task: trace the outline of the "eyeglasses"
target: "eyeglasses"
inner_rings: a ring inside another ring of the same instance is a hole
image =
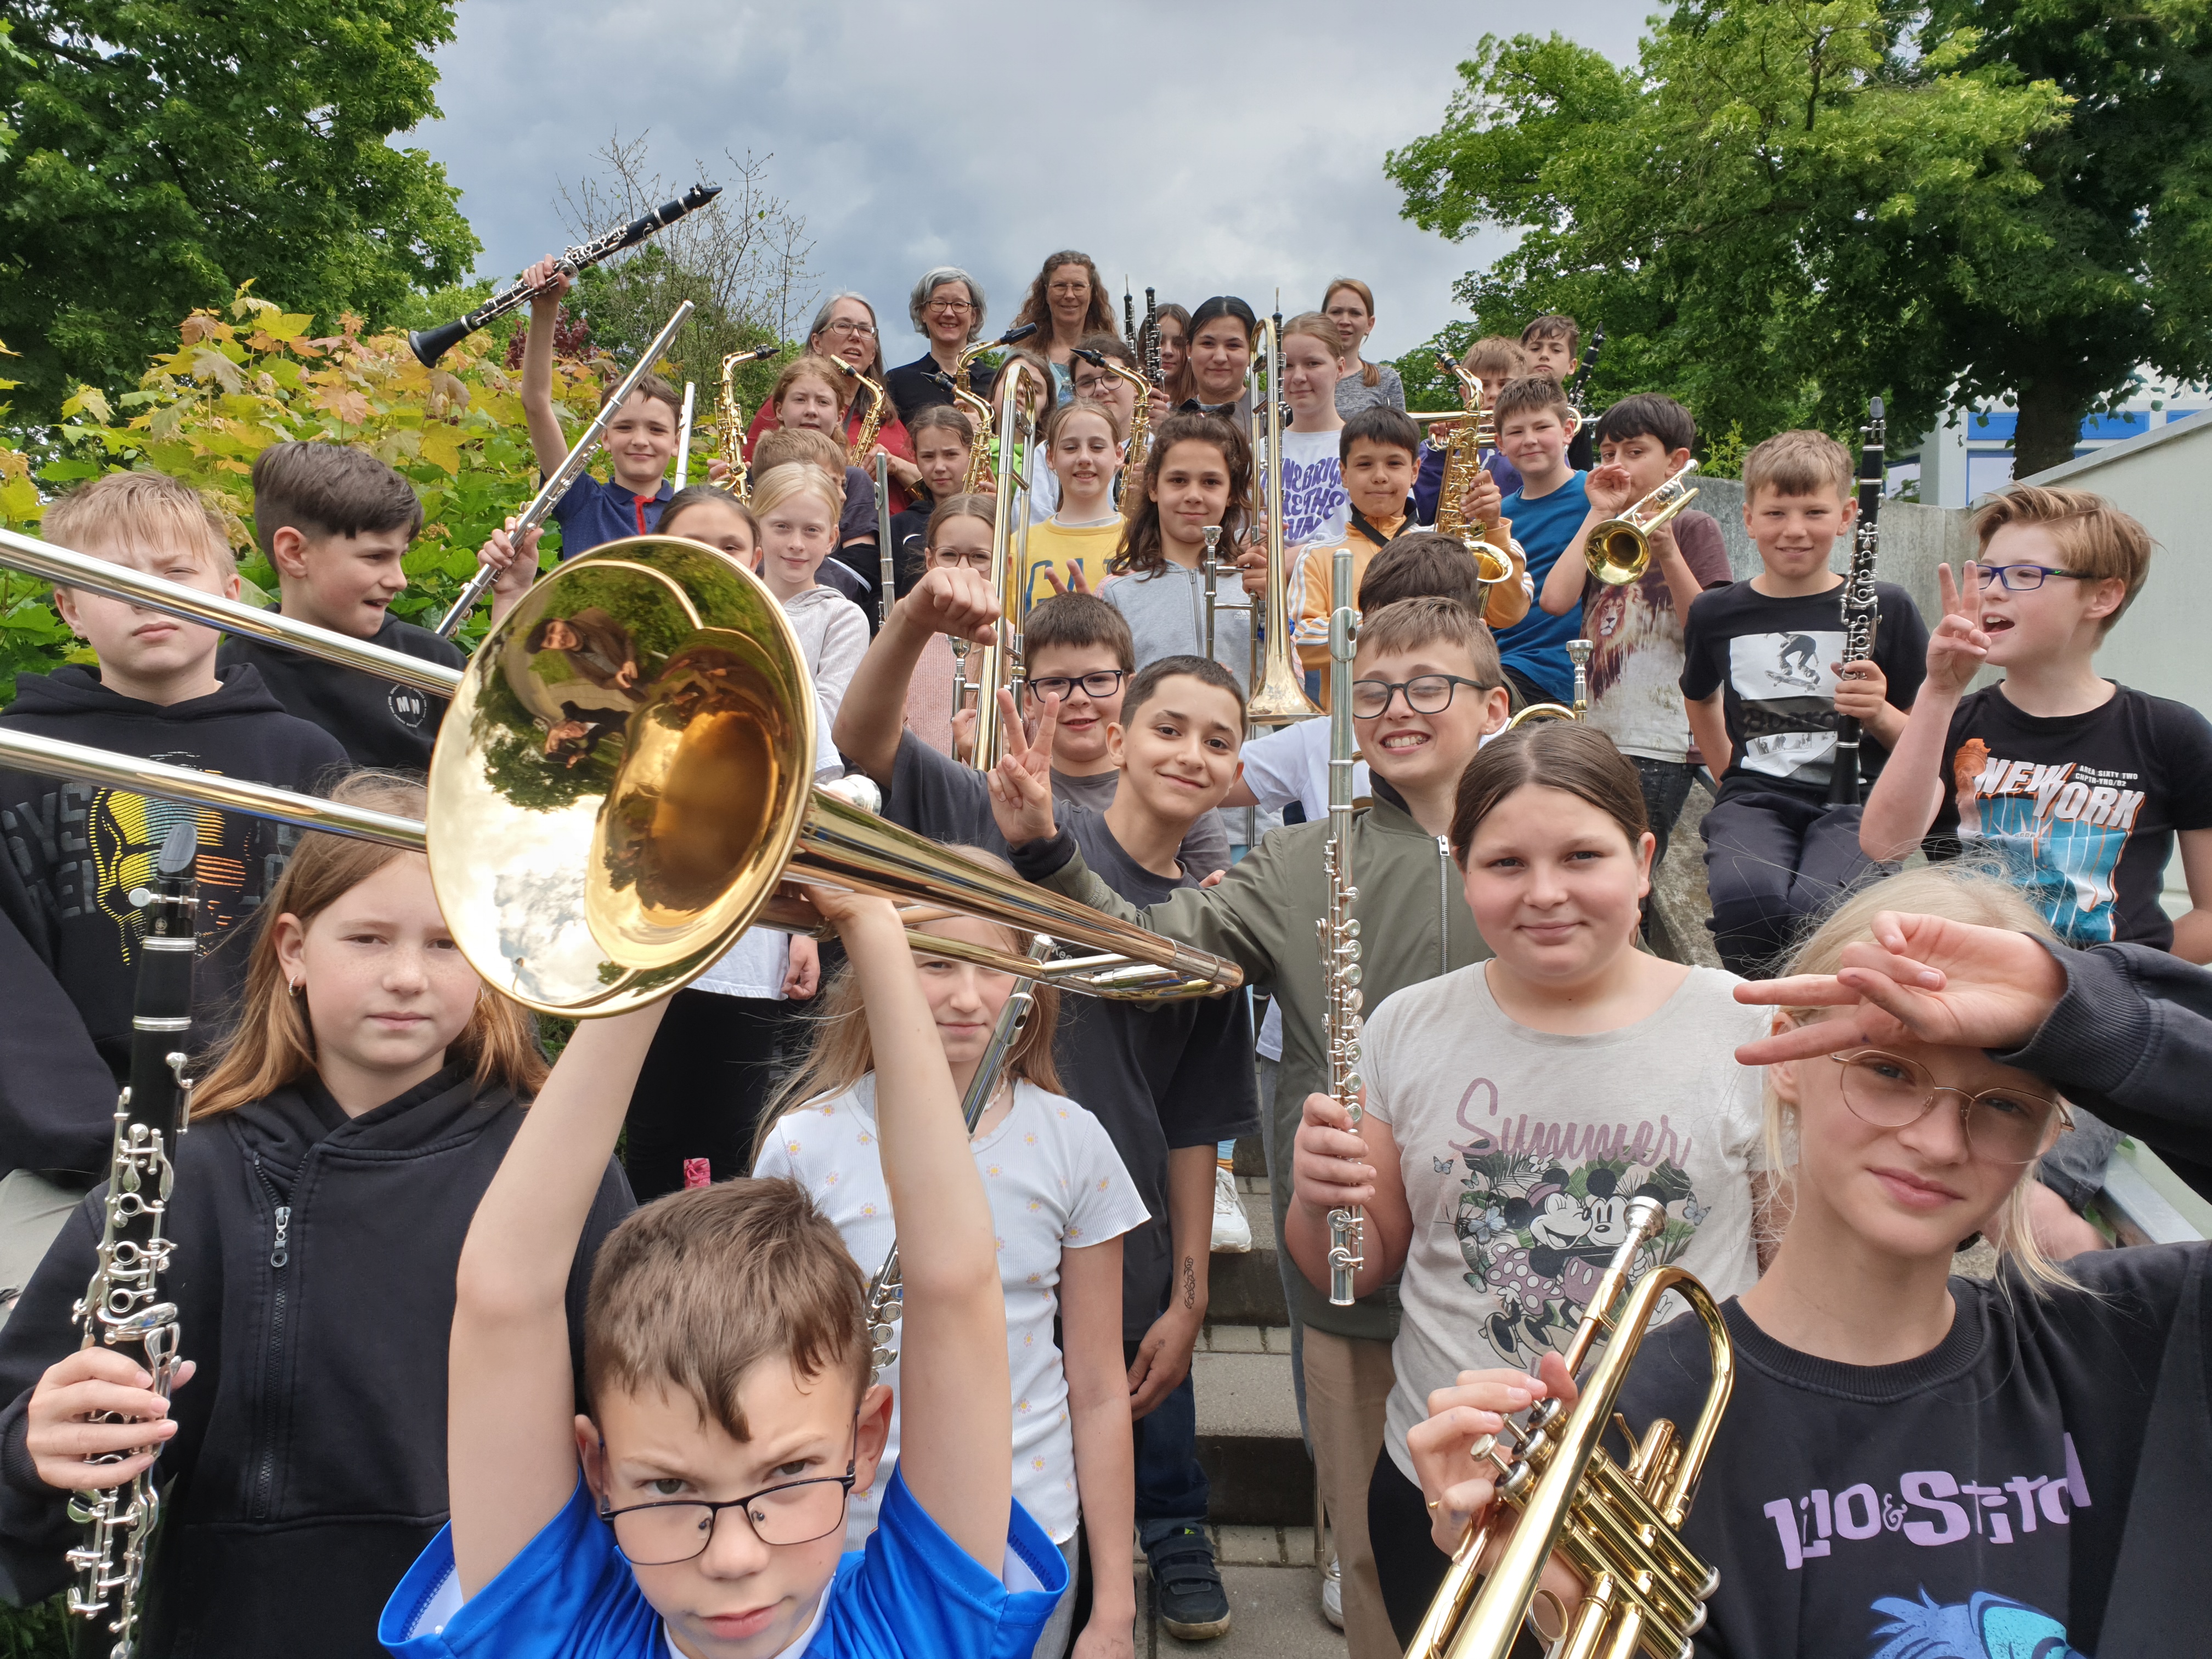
[[[1871,1048],[1829,1057],[1842,1069],[1842,1092],[1846,1107],[1863,1122],[1886,1128],[1903,1128],[1918,1121],[1935,1108],[1939,1095],[1956,1096],[1969,1149],[1989,1161],[2018,1166],[2036,1161],[2054,1115],[2064,1127],[2071,1127],[2071,1118],[2063,1103],[2054,1098],[2015,1088],[1996,1088],[1973,1093],[1934,1083],[1928,1073],[1913,1060]]]
[[[1395,696],[1402,691],[1409,710],[1419,714],[1439,714],[1449,707],[1458,686],[1467,686],[1483,693],[1493,689],[1492,685],[1458,675],[1424,675],[1403,683],[1364,678],[1352,683],[1352,711],[1355,717],[1364,720],[1379,718],[1388,711]]]
[[[829,325],[826,331],[848,337],[873,337],[877,331],[872,324],[848,319],[839,319]]]
[[[932,550],[938,568],[963,568],[981,573],[988,573],[991,560],[991,554],[987,549],[972,551],[939,550]]]
[[[811,1543],[843,1528],[850,1491],[857,1480],[850,1461],[845,1474],[781,1484],[730,1501],[672,1500],[599,1511],[599,1517],[612,1528],[617,1549],[624,1559],[635,1566],[657,1566],[689,1561],[703,1553],[711,1541],[720,1511],[734,1509],[742,1512],[759,1540],[769,1547]]]
[[[2013,564],[2002,566],[1980,566],[1981,584],[1984,588],[2000,585],[2008,592],[2032,592],[2041,588],[2047,575],[2075,580],[2096,580],[2093,574],[2033,564]]]
[[[933,299],[926,303],[925,309],[931,312],[946,314],[957,314],[972,311],[974,307],[970,301],[957,300],[941,300]]]
[[[1119,687],[1129,671],[1094,671],[1075,677],[1032,677],[1026,681],[1030,694],[1039,699],[1055,696],[1064,702],[1079,685],[1086,696],[1095,700],[1110,696]]]

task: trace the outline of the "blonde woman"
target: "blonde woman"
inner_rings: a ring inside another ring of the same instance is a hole
[[[2204,1403],[2209,1249],[2201,1243],[2097,1252],[2058,1267],[2042,1257],[2026,1220],[2035,1164],[2065,1127],[2069,1111],[2037,1048],[2069,987],[2107,975],[2106,1031],[2126,1048],[2088,1068],[2119,1101],[2142,1100],[2197,1146],[2205,1139],[2201,1093],[2171,1090],[2182,1056],[2203,1052],[2203,975],[2180,1005],[2148,1006],[2133,983],[2052,945],[2046,923],[2011,884],[1954,864],[1892,877],[1843,903],[1797,953],[1787,978],[1739,989],[1740,1000],[1777,1005],[1772,1036],[1746,1050],[1766,1065],[1766,1137],[1790,1219],[1759,1283],[1724,1305],[1736,1368],[1734,1392],[1686,1528],[1686,1542],[1720,1573],[1697,1651],[1735,1659],[1784,1653],[1819,1659],[2185,1653],[2202,1648],[2200,1577],[2212,1542],[2203,1494],[2212,1483],[2212,1426]],[[1410,1440],[1440,1553],[1494,1495],[1469,1446],[1532,1399],[1574,1396],[1556,1358],[1538,1374],[1469,1372],[1433,1394]],[[1706,1338],[1683,1319],[1648,1341],[1621,1401],[1631,1424],[1694,1419],[1707,1386]],[[1996,983],[1950,985],[1938,969],[1966,939],[1994,942],[2012,963]],[[1952,1277],[1954,1251],[1980,1232],[1999,1246],[1994,1281]],[[2024,1002],[2041,1010],[2001,1034],[1984,1015]],[[1574,1593],[1555,1559],[1553,1589]]]

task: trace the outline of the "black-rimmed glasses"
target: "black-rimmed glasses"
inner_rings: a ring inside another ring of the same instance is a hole
[[[2000,566],[1984,565],[1979,567],[1982,585],[1984,588],[2000,585],[2007,591],[2018,592],[2036,591],[2042,586],[2046,577],[2053,576],[2080,580],[2095,580],[2094,574],[2028,563]]]
[[[844,1525],[850,1492],[856,1482],[855,1461],[849,1460],[845,1474],[779,1484],[732,1500],[664,1500],[598,1512],[613,1531],[618,1553],[635,1567],[672,1565],[696,1559],[709,1547],[720,1511],[740,1510],[761,1543],[772,1547],[812,1542],[841,1529]]]
[[[1130,671],[1094,671],[1075,677],[1031,677],[1025,682],[1030,694],[1038,700],[1056,696],[1064,702],[1079,685],[1086,696],[1095,700],[1110,696],[1120,686]]]
[[[1356,719],[1376,719],[1386,714],[1396,695],[1402,692],[1408,708],[1416,714],[1439,714],[1450,706],[1457,687],[1466,686],[1484,693],[1495,688],[1484,683],[1453,674],[1421,675],[1406,682],[1391,682],[1377,679],[1358,679],[1352,684],[1352,711]]]
[[[1842,1069],[1842,1092],[1846,1107],[1863,1121],[1884,1128],[1903,1128],[1919,1121],[1936,1107],[1939,1096],[1956,1096],[1969,1150],[1990,1161],[2021,1166],[2037,1160],[2053,1116],[2068,1127],[2071,1119],[2062,1102],[2031,1091],[2002,1086],[1973,1093],[1935,1083],[1926,1070],[1911,1060],[1880,1050],[1868,1049],[1830,1056]]]

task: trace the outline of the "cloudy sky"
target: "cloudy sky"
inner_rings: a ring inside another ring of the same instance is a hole
[[[1531,9],[1494,0],[1272,0],[1265,5],[1132,0],[1083,8],[974,0],[768,6],[676,0],[465,0],[454,42],[439,55],[444,118],[413,137],[446,166],[485,248],[478,272],[502,282],[564,240],[556,186],[586,177],[611,134],[647,135],[655,167],[675,185],[726,174],[724,151],[769,157],[768,185],[805,217],[822,290],[857,288],[878,305],[893,363],[920,353],[902,313],[912,281],[936,263],[963,264],[984,282],[996,326],[1007,324],[1045,253],[1071,246],[1092,253],[1117,297],[1123,274],[1188,306],[1216,291],[1240,292],[1265,312],[1278,284],[1286,314],[1316,305],[1330,276],[1353,273],[1376,289],[1379,324],[1369,356],[1400,355],[1453,317],[1452,280],[1501,251],[1494,232],[1455,245],[1407,223],[1382,169],[1386,151],[1437,126],[1456,81],[1455,67],[1483,33],[1529,27]],[[1579,0],[1536,16],[1624,62],[1655,0]]]

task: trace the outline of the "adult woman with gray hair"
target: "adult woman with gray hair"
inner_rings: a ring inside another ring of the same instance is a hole
[[[981,335],[988,305],[981,286],[963,269],[947,265],[931,269],[914,285],[908,308],[915,332],[928,340],[928,350],[914,362],[892,369],[886,382],[902,419],[911,422],[925,408],[954,404],[954,396],[934,379],[938,374],[954,374],[962,350]],[[977,395],[988,397],[993,371],[989,365],[976,362],[968,370],[969,388]]]
[[[807,352],[844,362],[880,385],[886,383],[879,331],[872,306],[857,292],[842,291],[823,301],[811,322],[806,341]],[[893,513],[904,510],[921,480],[911,439],[896,407],[887,408],[870,452],[879,448],[889,456]],[[848,403],[844,435],[848,445],[857,437],[871,407],[871,399],[855,386]],[[748,453],[761,434],[778,428],[779,421],[772,401],[758,410],[747,434]],[[861,455],[854,463],[872,474],[873,460]]]

